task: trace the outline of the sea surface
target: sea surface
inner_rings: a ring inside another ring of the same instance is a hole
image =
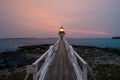
[[[5,39],[0,39],[0,52],[9,51],[10,51],[18,49],[16,48],[20,46],[33,45],[48,44],[52,44],[56,42],[58,40],[55,38],[42,38],[44,39],[36,38],[7,38]],[[120,49],[120,39],[103,38],[68,38],[67,40],[70,44],[75,45],[81,45],[90,46],[94,46],[103,48],[107,47],[118,48]]]

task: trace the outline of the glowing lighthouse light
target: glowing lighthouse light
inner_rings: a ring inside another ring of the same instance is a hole
[[[61,32],[64,32],[64,29],[60,29]]]
[[[62,25],[59,29],[59,36],[60,40],[63,40],[64,39],[65,31]]]
[[[59,32],[64,32],[64,30],[63,25],[59,30]]]

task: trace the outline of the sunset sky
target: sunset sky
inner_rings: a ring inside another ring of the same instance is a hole
[[[105,37],[120,36],[120,0],[0,0],[0,38],[6,38],[33,37],[41,38],[52,37],[57,37],[58,35],[58,31],[59,27],[63,25],[67,34],[66,36],[69,37],[78,38]]]

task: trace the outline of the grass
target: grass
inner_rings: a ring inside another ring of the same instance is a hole
[[[93,69],[93,70],[96,74],[96,80],[119,80],[120,78],[120,65],[116,65],[104,64],[100,64],[98,65],[94,68]]]
[[[24,80],[26,73],[25,71],[20,71],[22,72],[11,73],[10,75],[6,76],[2,76],[1,75],[0,80]]]

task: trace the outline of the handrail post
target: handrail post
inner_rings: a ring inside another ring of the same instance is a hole
[[[36,80],[36,78],[38,70],[38,65],[27,65],[26,69],[27,67],[27,74],[31,74],[32,72],[33,76],[33,80]]]
[[[37,73],[33,73],[33,80],[37,80]]]
[[[84,80],[87,80],[87,65],[85,64],[82,65],[83,69],[83,76]]]

